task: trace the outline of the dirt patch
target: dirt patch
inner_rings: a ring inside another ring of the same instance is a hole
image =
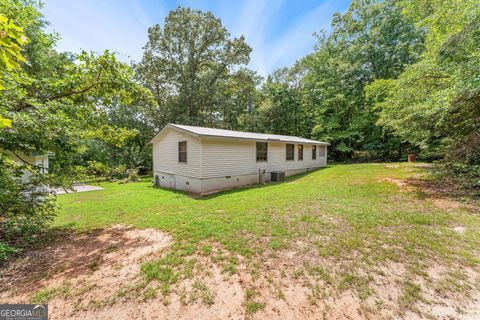
[[[398,187],[401,192],[411,192],[420,191],[421,198],[424,199],[429,198],[434,206],[447,211],[456,210],[463,207],[473,212],[480,212],[480,201],[471,199],[469,203],[464,203],[457,200],[457,197],[452,197],[451,195],[456,193],[445,190],[449,186],[439,186],[439,184],[426,181],[419,178],[415,179],[402,180],[393,178],[384,178],[378,181],[381,182],[386,182],[394,184]]]
[[[401,192],[410,192],[415,190],[415,188],[406,181],[398,179],[390,178],[387,178],[379,180],[379,182],[386,182],[394,184],[399,188]]]
[[[41,296],[49,296],[53,298],[49,303],[49,310],[52,319],[63,318],[80,308],[84,299],[76,299],[80,297],[89,299],[99,299],[113,294],[121,285],[134,281],[138,277],[141,263],[144,259],[168,247],[171,243],[171,238],[163,233],[153,229],[140,230],[123,226],[116,226],[108,229],[95,230],[87,233],[72,233],[54,242],[48,247],[29,253],[8,265],[0,273],[0,300],[12,303],[23,303],[46,298]]]
[[[261,256],[248,259],[230,254],[218,244],[212,244],[212,251],[207,254],[197,251],[187,258],[196,264],[191,274],[181,277],[166,293],[158,281],[146,281],[141,272],[142,263],[164,257],[171,249],[172,239],[167,235],[155,229],[140,230],[123,226],[86,233],[74,233],[12,263],[0,272],[0,300],[11,303],[29,302],[42,298],[49,302],[50,319],[113,319],[286,319],[359,319],[378,318],[399,319],[403,318],[418,319],[428,316],[437,317],[474,318],[480,309],[480,301],[474,296],[470,305],[459,295],[451,295],[448,286],[452,284],[467,285],[478,275],[474,272],[466,272],[468,278],[459,278],[448,270],[435,267],[427,271],[430,276],[446,287],[419,279],[411,279],[423,289],[425,301],[405,301],[421,306],[422,312],[399,310],[400,301],[405,298],[405,278],[409,268],[401,262],[389,262],[368,271],[354,267],[357,256],[345,257],[342,263],[319,255],[309,239],[297,241],[285,250],[272,250]],[[225,266],[230,259],[237,259],[235,272],[226,271]]]
[[[435,205],[443,209],[453,209],[461,207],[467,208],[470,211],[480,213],[480,200],[478,190],[461,186],[459,183],[446,178],[440,179],[423,179],[420,178],[416,179],[407,179],[408,183],[422,191],[426,197],[431,198]]]
[[[459,202],[451,199],[441,198],[432,198],[432,203],[437,207],[449,211],[447,210],[457,209],[461,207],[463,205]]]

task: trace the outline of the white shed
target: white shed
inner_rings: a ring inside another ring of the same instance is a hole
[[[34,151],[28,153],[22,152],[13,153],[9,151],[1,150],[0,151],[15,161],[19,163],[36,167],[40,170],[41,173],[48,173],[49,165],[49,155],[41,153]],[[30,172],[26,171],[25,172],[22,178],[26,178],[30,176]]]
[[[168,124],[150,141],[153,145],[153,167],[155,183],[161,187],[183,190],[195,193],[206,193],[241,186],[259,183],[263,176],[266,181],[271,181],[271,172],[281,172],[288,176],[327,166],[327,149],[328,143],[297,137],[280,135],[244,132],[174,124]]]

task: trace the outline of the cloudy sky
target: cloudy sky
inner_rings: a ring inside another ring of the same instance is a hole
[[[45,0],[43,12],[50,23],[49,29],[58,32],[62,38],[57,46],[59,50],[76,52],[82,49],[100,52],[106,49],[118,52],[120,59],[127,62],[141,59],[143,47],[147,40],[147,27],[157,24],[163,25],[165,17],[169,11],[179,6],[184,6],[212,12],[221,19],[224,25],[234,37],[245,35],[247,42],[253,49],[249,66],[264,76],[277,68],[291,65],[299,58],[312,51],[316,41],[312,33],[322,30],[329,30],[333,12],[343,12],[347,9],[349,0],[242,0],[181,0],[173,1],[129,0]]]

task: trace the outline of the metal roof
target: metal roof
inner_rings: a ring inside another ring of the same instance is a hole
[[[221,137],[228,138],[247,139],[251,140],[272,141],[300,143],[311,144],[325,145],[329,145],[329,143],[293,136],[271,134],[257,133],[236,131],[203,127],[183,125],[168,123],[161,131],[166,128],[171,127],[175,128],[192,133],[198,136],[207,137]]]

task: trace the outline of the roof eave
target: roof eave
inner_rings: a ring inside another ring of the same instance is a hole
[[[326,142],[316,141],[304,141],[306,142],[294,140],[270,139],[266,138],[266,139],[257,138],[241,137],[234,137],[221,135],[199,134],[190,130],[183,128],[171,123],[167,123],[148,143],[153,143],[156,138],[167,128],[171,128],[177,130],[193,135],[197,137],[204,137],[223,138],[230,139],[251,140],[256,141],[279,142],[288,143],[305,144],[309,144],[324,145],[329,146],[330,144]]]
[[[291,140],[271,139],[254,138],[244,137],[234,137],[218,135],[200,134],[197,135],[200,137],[220,138],[231,139],[250,140],[257,141],[276,142],[285,143],[306,144],[311,144],[324,145],[329,146],[330,144],[326,142],[316,141],[303,141]]]
[[[163,128],[159,130],[149,142],[151,144],[153,144],[156,139],[165,129],[170,128],[176,130],[177,130],[188,133],[197,137],[199,137],[199,135],[194,132],[181,128],[170,123],[167,123]]]

